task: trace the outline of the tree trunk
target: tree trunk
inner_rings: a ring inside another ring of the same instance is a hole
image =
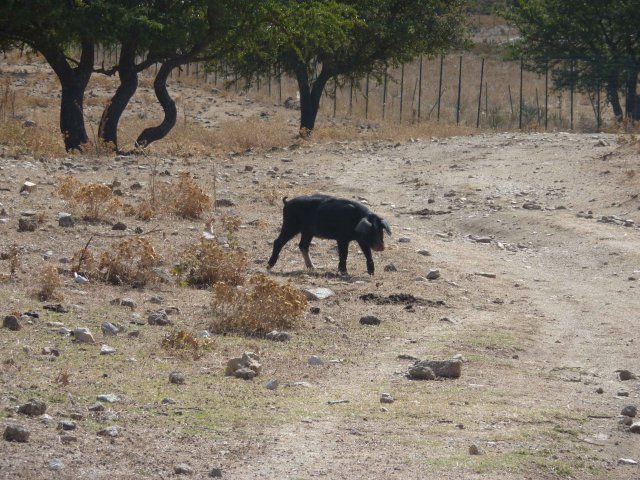
[[[138,70],[135,63],[136,42],[130,42],[122,45],[118,66],[118,72],[120,80],[120,84],[110,101],[103,111],[98,131],[99,138],[106,144],[112,145],[115,150],[118,150],[117,132],[119,121],[130,100],[136,92],[138,84]]]
[[[319,111],[320,100],[325,86],[330,77],[323,69],[312,86],[310,85],[307,71],[305,67],[301,66],[296,72],[296,76],[299,89],[300,97],[301,116],[300,121],[300,132],[301,136],[307,136],[314,129],[318,111]]]
[[[65,147],[67,151],[77,150],[82,151],[83,147],[88,141],[84,120],[83,109],[84,94],[93,70],[94,62],[94,43],[89,41],[83,41],[81,55],[79,64],[72,68],[69,64],[62,50],[52,49],[49,45],[38,47],[56,74],[60,82],[61,86],[60,129],[64,139]]]
[[[627,117],[632,120],[636,120],[640,118],[640,105],[638,101],[637,89],[638,77],[639,73],[636,69],[629,72],[626,84],[626,92],[625,113]]]
[[[607,97],[612,106],[613,112],[616,119],[620,123],[623,119],[623,112],[619,97],[618,90],[618,76],[612,76],[606,83],[606,91]]]
[[[144,148],[153,142],[164,138],[171,130],[175,126],[177,118],[177,110],[174,102],[168,92],[166,83],[169,75],[173,69],[184,63],[183,59],[172,59],[163,63],[157,73],[154,82],[154,88],[156,96],[164,111],[164,118],[160,125],[147,128],[140,134],[136,141],[137,146]]]

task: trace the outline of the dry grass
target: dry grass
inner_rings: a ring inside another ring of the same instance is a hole
[[[242,252],[224,248],[214,241],[202,239],[199,244],[188,247],[182,256],[179,264],[174,267],[174,272],[178,277],[180,283],[200,288],[207,288],[217,282],[224,282],[230,285],[238,285],[244,283],[247,260],[246,255]]]
[[[37,298],[42,301],[47,301],[52,300],[59,301],[63,301],[63,295],[59,290],[64,285],[56,267],[52,265],[46,265],[41,271],[39,277],[40,288],[36,293]]]
[[[250,277],[245,287],[240,287],[221,282],[215,283],[212,288],[213,292],[212,306],[214,311],[214,320],[211,326],[213,332],[229,332],[261,336],[273,330],[285,330],[294,328],[306,309],[307,303],[305,295],[291,283],[281,284],[261,274],[257,274]]]
[[[191,353],[194,359],[200,358],[204,353],[213,349],[214,345],[213,339],[206,337],[200,337],[191,332],[183,330],[177,330],[169,333],[162,339],[162,347],[175,353],[180,354],[187,351]]]
[[[84,220],[94,221],[105,220],[122,209],[122,204],[113,194],[111,188],[104,184],[96,183],[88,183],[84,184],[72,175],[69,175],[58,178],[58,192],[63,198],[69,202],[74,212],[80,215]]]
[[[11,276],[15,275],[21,264],[19,253],[21,252],[18,246],[14,244],[8,247],[7,251],[0,252],[0,260],[5,260],[9,262],[9,275]]]
[[[159,264],[159,257],[151,242],[142,237],[131,237],[104,251],[97,266],[98,277],[116,285],[125,284],[137,287],[143,286],[154,281],[157,277],[152,269]]]

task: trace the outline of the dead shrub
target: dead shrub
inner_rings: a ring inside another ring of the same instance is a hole
[[[232,332],[241,334],[262,336],[271,331],[289,329],[294,328],[307,306],[307,301],[305,295],[291,283],[281,284],[262,274],[257,274],[250,277],[246,287],[240,287],[221,282],[215,283],[212,288],[213,292],[212,305],[215,317],[210,329],[217,332]]]
[[[9,260],[9,271],[11,276],[15,275],[21,264],[19,255],[20,249],[16,244],[9,246],[8,250],[0,253],[0,260]]]
[[[116,245],[115,248],[110,248],[101,255],[97,268],[99,276],[104,280],[114,284],[126,284],[138,287],[143,286],[151,282],[155,277],[153,267],[157,266],[159,262],[159,258],[151,242],[141,237],[131,237]]]
[[[52,265],[47,265],[42,270],[39,277],[40,285],[40,289],[36,292],[36,296],[42,301],[47,301],[52,300],[59,301],[63,301],[63,296],[58,290],[64,285],[56,267]]]
[[[211,199],[191,177],[188,172],[181,172],[178,184],[177,186],[165,186],[162,188],[161,197],[164,197],[168,207],[174,213],[182,217],[194,219],[200,218],[206,209],[211,208]]]
[[[166,335],[162,341],[162,347],[169,350],[172,350],[178,353],[185,351],[192,352],[194,360],[204,355],[204,352],[212,350],[214,346],[214,342],[213,339],[205,337],[199,337],[192,333],[184,330],[176,330]]]
[[[224,282],[231,285],[238,285],[244,283],[245,271],[247,260],[244,252],[226,249],[214,241],[202,239],[199,244],[188,247],[184,253],[179,264],[172,269],[182,283],[200,288],[206,288],[217,282]]]
[[[83,219],[93,221],[105,219],[108,216],[116,213],[122,209],[122,203],[114,196],[110,187],[104,184],[98,183],[88,183],[84,184],[71,175],[67,175],[59,179],[58,184],[58,192],[65,200],[69,201],[72,207]]]

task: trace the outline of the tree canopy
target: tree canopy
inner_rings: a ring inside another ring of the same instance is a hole
[[[557,87],[566,87],[570,82],[585,90],[594,90],[601,82],[605,88],[616,117],[622,120],[623,112],[619,98],[619,91],[624,90],[626,98],[625,112],[628,117],[640,119],[640,106],[637,101],[637,86],[640,69],[640,0],[603,0],[596,2],[587,2],[580,0],[516,0],[504,13],[505,17],[519,29],[521,37],[514,45],[514,54],[524,56],[533,67],[540,71],[549,66],[559,66],[553,79]]]

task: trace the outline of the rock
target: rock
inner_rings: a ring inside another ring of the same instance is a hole
[[[277,379],[274,379],[270,380],[266,383],[265,387],[270,390],[277,390],[279,383]]]
[[[473,241],[477,243],[490,243],[492,242],[492,238],[490,237],[480,237],[470,236],[469,238]]]
[[[472,455],[481,455],[481,452],[478,446],[474,444],[471,444],[469,448],[469,454]]]
[[[64,212],[60,212],[62,213],[59,213],[58,222],[59,226],[62,227],[67,228],[76,226],[75,225],[75,221],[72,215],[68,213]]]
[[[193,473],[193,469],[188,465],[183,463],[179,464],[174,467],[174,473],[177,475],[190,475]]]
[[[640,433],[640,422],[636,422],[632,423],[630,427],[629,426],[629,431],[632,433]]]
[[[288,332],[275,330],[266,334],[265,338],[269,340],[281,342],[289,341],[291,339],[291,335]]]
[[[23,443],[28,442],[30,436],[30,432],[26,429],[22,427],[12,425],[8,425],[4,431],[3,437],[6,441]]]
[[[163,399],[162,399],[161,403],[164,405],[176,404],[177,402],[173,398],[167,397]]]
[[[240,378],[242,379],[249,380],[253,379],[256,375],[256,372],[250,368],[246,367],[242,367],[244,368],[237,369],[233,374],[236,378]]]
[[[176,371],[170,373],[169,378],[169,382],[173,384],[179,385],[183,385],[186,381],[186,377],[184,373]]]
[[[619,379],[622,381],[632,380],[637,378],[635,374],[634,374],[628,370],[616,370],[619,376]]]
[[[66,445],[77,442],[78,440],[79,439],[75,436],[70,434],[63,434],[59,436],[59,440],[62,444]]]
[[[621,411],[621,415],[629,417],[636,417],[637,413],[637,407],[634,405],[625,405]]]
[[[629,392],[627,391],[618,391],[616,395],[619,397],[627,397],[629,396]]]
[[[283,104],[285,109],[301,110],[300,109],[300,102],[296,100],[292,97],[287,97]]]
[[[382,403],[389,404],[394,402],[396,400],[388,393],[382,393],[380,398],[380,402]]]
[[[77,343],[95,343],[95,340],[89,329],[85,328],[77,328],[73,331],[73,335]]]
[[[111,306],[112,305],[121,306],[127,307],[133,310],[137,307],[136,303],[133,299],[129,298],[116,298],[110,301]]]
[[[319,366],[324,365],[324,362],[319,356],[313,355],[311,356],[310,356],[308,360],[308,364],[312,366]]]
[[[393,264],[388,264],[384,266],[384,271],[387,272],[397,272],[397,267]]]
[[[417,364],[411,367],[410,367],[408,372],[410,377],[414,379],[421,380],[435,380],[436,377],[434,372],[429,367],[418,365]]]
[[[32,128],[37,126],[36,122],[30,119],[26,119],[22,124],[23,127],[26,128]]]
[[[252,352],[245,352],[242,357],[230,359],[227,363],[227,366],[225,371],[225,375],[229,376],[233,376],[237,370],[244,368],[249,368],[255,372],[256,376],[260,374],[262,366],[259,362],[259,356]]]
[[[523,209],[532,210],[541,210],[542,208],[542,206],[536,203],[530,202],[525,202],[522,206]]]
[[[49,415],[45,413],[45,414],[39,416],[40,422],[47,426],[53,425],[55,422],[55,420]]]
[[[411,241],[412,240],[408,237],[405,236],[401,237],[398,240],[399,243],[410,243]]]
[[[100,404],[99,402],[87,408],[91,412],[101,412],[105,410],[105,406],[101,403]]]
[[[312,306],[310,309],[310,313],[316,315],[320,314],[321,308],[317,306]]]
[[[381,321],[378,317],[371,315],[367,315],[360,318],[359,323],[363,325],[367,325],[374,326],[380,325]]]
[[[115,437],[119,436],[119,428],[116,426],[110,426],[98,431],[97,434],[99,436],[115,438]]]
[[[101,345],[100,354],[102,355],[106,355],[115,353],[117,351],[116,348],[103,344]]]
[[[52,471],[59,471],[63,469],[65,465],[62,461],[62,460],[55,458],[57,459],[51,459],[48,463],[48,469]]]
[[[216,200],[215,205],[216,203],[216,207],[232,207],[236,206],[236,202],[228,198],[221,198]]]
[[[495,278],[498,276],[494,273],[482,272],[475,272],[475,275],[484,277],[489,278]]]
[[[317,287],[319,288],[315,288],[305,289],[304,292],[307,298],[307,300],[312,301],[322,300],[334,295],[335,295],[335,292],[328,288]]]
[[[112,394],[101,394],[96,397],[97,402],[115,403],[120,401],[121,399],[118,395]]]
[[[156,304],[160,304],[164,303],[165,300],[164,297],[157,295],[155,296],[150,297],[149,302],[152,303]]]
[[[71,421],[62,421],[58,423],[58,429],[65,431],[72,431],[76,429],[77,427],[76,423]]]
[[[112,226],[112,230],[117,231],[124,231],[127,229],[127,225],[122,222],[117,222]]]
[[[24,404],[19,406],[18,412],[30,416],[38,416],[42,415],[46,412],[47,406],[43,400],[35,398],[31,398],[28,402]]]
[[[598,387],[598,389],[596,389],[596,393],[601,394],[605,393],[604,392],[604,389],[602,387]]]
[[[74,272],[74,281],[79,284],[83,285],[89,283],[89,279],[84,276],[79,274],[76,272]]]
[[[18,223],[18,232],[32,232],[36,230],[38,225],[37,219],[32,217],[20,217]]]
[[[32,182],[28,181],[25,181],[21,187],[20,189],[20,193],[25,192],[31,193],[35,190],[36,186],[36,184]]]
[[[223,474],[221,469],[219,468],[213,467],[209,473],[209,477],[212,478],[222,478]]]
[[[458,378],[461,376],[461,370],[462,362],[459,360],[443,361],[439,361],[421,360],[423,361],[416,362],[415,366],[419,366],[426,367],[430,368],[437,377]]]
[[[121,331],[121,326],[108,322],[104,322],[101,327],[102,332],[104,336],[114,336]]]
[[[153,325],[166,326],[172,324],[168,317],[166,312],[163,310],[159,310],[161,311],[155,312],[150,314],[148,318],[148,324]]]
[[[440,278],[441,275],[439,270],[437,269],[430,269],[429,273],[425,276],[429,280],[435,280],[439,278]]]
[[[428,250],[422,249],[418,250],[417,249],[416,253],[423,256],[431,256],[431,254]]]
[[[618,461],[618,464],[623,465],[637,465],[638,463],[639,462],[633,459],[624,458],[620,458]]]
[[[9,315],[4,317],[3,323],[3,327],[13,331],[18,331],[22,329],[22,325],[20,321],[16,316],[12,315]]]

